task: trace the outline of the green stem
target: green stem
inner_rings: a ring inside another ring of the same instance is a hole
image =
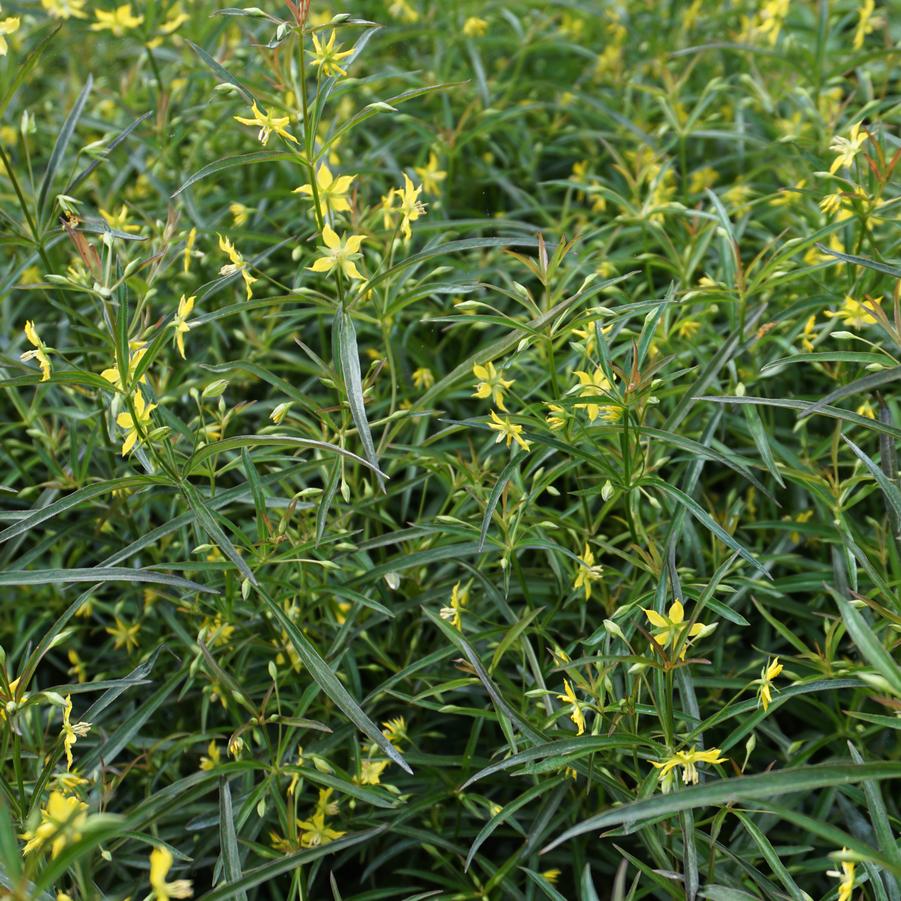
[[[305,64],[305,57],[304,34],[300,30],[299,37],[300,81],[304,137],[305,159],[308,168],[314,206],[314,213],[320,234],[325,226],[316,175],[316,168],[313,161],[313,148],[314,136],[310,127],[307,82]]]
[[[36,248],[48,272],[52,269],[35,222],[30,213],[24,196],[10,161],[6,154],[2,144],[0,144],[0,158],[9,177],[30,230]]]

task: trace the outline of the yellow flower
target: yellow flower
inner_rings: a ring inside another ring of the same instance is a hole
[[[858,415],[875,420],[876,418],[876,411],[872,403],[867,399],[854,410]]]
[[[354,53],[353,49],[342,51],[340,45],[336,45],[336,32],[332,31],[326,42],[321,43],[315,31],[312,35],[313,49],[313,65],[319,67],[320,73],[326,76],[346,76],[347,72],[339,63]]]
[[[350,204],[347,198],[355,175],[346,175],[334,178],[328,166],[324,164],[316,172],[316,184],[319,196],[329,210],[333,212],[346,212],[351,210]],[[313,198],[313,189],[311,184],[305,184],[294,190],[294,193],[299,193]]]
[[[852,898],[855,879],[855,864],[853,861],[841,860],[841,871],[837,871],[833,870],[827,871],[827,875],[840,880],[838,891],[837,901],[848,901]],[[842,855],[848,852],[848,848],[842,848]]]
[[[126,412],[119,413],[116,420],[118,427],[125,429],[127,433],[122,446],[122,455],[126,456],[132,451],[139,439],[144,440],[140,432],[146,432],[151,423],[151,413],[158,405],[146,403],[140,389],[135,389],[132,398],[134,413]]]
[[[19,29],[20,25],[20,17],[8,17],[0,21],[0,56],[6,55],[8,50],[8,45],[5,36],[13,33]]]
[[[147,352],[146,342],[139,340],[133,340],[129,342],[129,347],[128,382],[132,382],[138,366],[142,358]],[[120,390],[124,390],[119,372],[118,367],[110,367],[101,372],[100,376]],[[147,382],[146,371],[140,379],[141,384]]]
[[[663,762],[650,761],[654,767],[661,770],[661,777],[665,778],[677,767],[682,767],[682,781],[686,784],[698,784],[699,776],[696,766],[699,762],[714,764],[719,764],[725,762],[727,758],[723,757],[719,749],[714,748],[707,751],[680,751]]]
[[[110,229],[126,233],[135,233],[140,231],[140,226],[129,224],[127,220],[129,215],[128,209],[126,205],[122,204],[117,214],[112,213],[100,208],[99,211],[102,217],[106,222]]]
[[[215,740],[211,740],[208,746],[206,755],[201,756],[200,765],[200,769],[206,771],[213,770],[221,761],[221,752]]]
[[[864,0],[858,12],[859,17],[853,40],[852,46],[856,50],[860,49],[864,43],[865,37],[873,32],[878,22],[872,19],[873,13],[875,10],[875,0]]]
[[[589,165],[587,160],[582,160],[574,163],[569,178],[570,180],[578,182],[583,181],[588,177],[589,169]]]
[[[378,760],[366,759],[361,762],[361,769],[359,777],[355,777],[354,781],[362,785],[376,785],[380,784],[382,774],[389,764],[389,760]]]
[[[361,258],[359,249],[366,236],[358,235],[350,235],[340,238],[331,226],[326,224],[323,230],[324,245],[320,249],[324,255],[316,260],[308,269],[315,272],[329,272],[338,267],[348,278],[361,280],[365,278],[358,270],[354,261]]]
[[[55,858],[68,845],[78,841],[87,820],[87,805],[74,796],[67,796],[58,791],[52,791],[49,796],[47,806],[41,810],[41,821],[34,830],[25,832],[21,837],[27,842],[22,853],[26,855],[44,848],[47,844],[51,844],[51,855]]]
[[[318,799],[316,804],[315,813],[324,816],[336,816],[339,811],[339,805],[338,801],[332,801],[331,797],[334,792],[333,788],[319,789]]]
[[[684,319],[675,327],[675,331],[680,338],[691,340],[700,329],[701,325],[700,320]]]
[[[393,216],[399,212],[394,205],[394,200],[400,193],[399,189],[393,188],[381,198],[379,207],[382,213],[383,228],[387,230],[391,228],[393,224]]]
[[[141,625],[137,622],[130,626],[125,623],[119,616],[115,616],[115,625],[111,627],[106,627],[105,631],[114,638],[114,649],[119,649],[123,648],[127,651],[138,648],[139,644],[137,637],[140,631]]]
[[[761,671],[761,678],[755,682],[759,685],[758,692],[758,702],[766,712],[772,700],[772,682],[781,674],[783,667],[779,662],[779,658],[777,657],[767,661]]]
[[[553,431],[562,430],[565,426],[567,421],[565,408],[559,405],[549,403],[547,405],[549,412],[546,418],[546,422],[549,428]]]
[[[183,269],[184,273],[188,273],[190,269],[190,263],[197,234],[197,230],[196,227],[192,227],[188,233],[183,253]]]
[[[810,354],[814,349],[813,339],[816,321],[816,315],[811,315],[806,321],[802,331],[802,337],[801,341],[803,349]]]
[[[79,722],[73,725],[70,719],[73,706],[71,696],[67,695],[65,699],[63,718],[62,734],[64,738],[64,747],[67,760],[67,769],[71,771],[73,762],[73,757],[71,749],[77,742],[77,738],[87,735],[91,727],[89,722]]]
[[[812,509],[803,511],[794,516],[793,521],[802,524],[808,522],[812,517],[815,511]],[[790,539],[793,543],[797,544],[801,542],[802,536],[799,531],[792,531],[790,534]]]
[[[126,31],[137,27],[143,23],[145,17],[133,15],[130,2],[119,6],[111,13],[100,9],[94,10],[97,21],[90,26],[93,31],[110,30],[115,37],[123,37]]]
[[[841,209],[843,199],[842,194],[836,192],[826,196],[819,202],[819,207],[826,215],[833,215]]]
[[[249,300],[253,298],[252,285],[258,280],[249,273],[248,265],[242,256],[228,239],[219,234],[219,247],[229,258],[231,262],[220,268],[220,275],[228,276],[240,273],[245,284],[246,294],[246,299]]]
[[[45,11],[53,18],[63,19],[74,18],[86,18],[84,7],[86,0],[41,0],[41,4]]]
[[[574,590],[584,589],[586,601],[590,599],[592,590],[591,583],[602,578],[603,571],[603,567],[599,565],[595,565],[595,557],[588,543],[586,541],[583,553],[579,558],[584,565],[579,567],[577,573],[573,586]]]
[[[838,135],[834,137],[829,149],[835,151],[838,155],[832,164],[829,171],[833,174],[843,167],[850,167],[861,150],[863,145],[868,140],[869,134],[862,127],[862,121],[851,126],[848,139]]]
[[[437,195],[441,194],[440,182],[445,180],[447,173],[438,168],[439,164],[437,155],[434,151],[430,151],[428,161],[426,165],[421,167],[414,167],[414,170],[421,180],[423,191],[428,194]]]
[[[830,318],[838,318],[848,327],[854,329],[861,329],[879,320],[873,309],[879,308],[879,301],[867,298],[865,302],[857,301],[848,294],[838,312],[826,311],[825,315]]]
[[[580,703],[569,681],[564,678],[564,693],[556,696],[558,699],[571,705],[570,718],[577,728],[577,734],[580,735],[584,734],[586,726],[584,714]]]
[[[409,241],[411,237],[410,223],[426,213],[425,205],[418,198],[423,189],[421,185],[416,189],[411,179],[404,173],[404,188],[397,193],[400,199],[399,211],[403,217],[401,225],[402,232],[405,240]]]
[[[473,16],[466,19],[462,29],[465,36],[473,38],[484,36],[487,32],[489,23],[485,19]]]
[[[38,363],[42,373],[41,382],[48,381],[51,375],[51,365],[49,357],[49,349],[41,340],[33,321],[30,320],[25,323],[24,332],[27,340],[35,349],[22,353],[20,359],[25,362],[35,359]]]
[[[750,208],[749,200],[754,192],[750,185],[737,182],[734,186],[723,192],[722,197],[727,203],[734,208],[736,214],[741,215],[748,211]]]
[[[441,618],[450,621],[452,626],[458,630],[462,631],[462,613],[464,608],[468,605],[469,599],[469,587],[460,588],[460,581],[453,586],[450,602],[450,606],[441,608],[440,613]]]
[[[307,848],[319,847],[343,836],[345,832],[332,829],[325,824],[325,815],[318,811],[307,821],[298,821],[296,825],[300,833],[300,842],[302,847]]]
[[[284,402],[277,405],[270,414],[270,420],[276,424],[281,424],[290,410],[293,404],[290,402]]]
[[[177,347],[182,358],[185,359],[184,342],[184,335],[190,331],[190,327],[187,323],[187,319],[191,314],[193,310],[195,299],[194,295],[187,298],[182,293],[178,306],[176,314],[171,325],[175,330],[175,338]]]
[[[17,706],[16,695],[21,676],[8,682],[9,691],[7,695],[0,682],[0,722],[8,718],[8,715],[12,713]],[[25,700],[28,695],[23,695],[17,702],[21,702]]]
[[[412,374],[412,379],[414,387],[421,390],[427,390],[435,384],[435,378],[430,369],[422,367],[415,370]]]
[[[795,182],[794,186],[790,187],[783,187],[779,189],[779,193],[769,201],[771,206],[789,206],[795,204],[801,200],[803,196],[802,192],[806,184],[806,179],[802,178]]]
[[[411,24],[417,22],[419,18],[419,14],[410,4],[407,0],[394,0],[388,8],[389,13],[394,17]]]
[[[86,668],[77,651],[73,648],[68,650],[67,655],[68,660],[71,665],[67,672],[71,675],[74,675],[79,683],[85,683],[87,680]]]
[[[248,118],[233,116],[235,120],[242,124],[259,128],[258,137],[259,141],[265,146],[273,132],[295,144],[297,140],[285,127],[290,121],[290,117],[276,117],[271,114],[262,112],[254,99],[251,109],[254,117]]]
[[[224,620],[221,613],[217,613],[214,618],[204,617],[198,637],[210,647],[214,647],[228,644],[235,629],[233,625]],[[208,554],[207,560],[217,559]]]
[[[652,610],[643,608],[648,621],[656,630],[653,634],[655,641],[664,648],[670,647],[674,648],[681,643],[681,648],[679,652],[679,659],[685,659],[688,643],[706,628],[702,623],[695,623],[688,631],[686,641],[682,640],[687,628],[684,624],[684,607],[678,599],[670,607],[668,613],[664,615]]]
[[[702,192],[706,189],[712,187],[719,177],[717,172],[713,167],[707,166],[692,172],[689,181],[689,192],[693,194],[697,194]]]
[[[511,447],[511,442],[514,441],[525,451],[530,451],[530,442],[523,438],[523,427],[510,421],[509,417],[500,418],[495,411],[491,409],[490,414],[492,421],[487,424],[489,428],[497,431],[498,433],[495,443],[499,443],[505,439],[507,448]]]
[[[557,868],[553,868],[542,872],[541,875],[546,881],[553,885],[557,883],[561,874],[561,870]]]
[[[159,30],[162,34],[167,36],[172,34],[186,22],[191,18],[183,10],[180,3],[175,3],[170,9],[164,22],[159,26]]]
[[[606,405],[598,402],[598,395],[610,391],[612,385],[599,366],[592,375],[582,370],[574,372],[580,382],[577,388],[580,397],[591,397],[595,398],[594,402],[575,404],[576,407],[586,409],[589,421],[593,422],[602,411],[606,409]]]
[[[473,364],[473,374],[478,381],[473,397],[483,399],[490,398],[500,411],[508,412],[504,402],[504,392],[514,384],[515,380],[507,380],[502,378],[491,361],[484,364]]]
[[[784,20],[789,10],[790,0],[771,0],[763,5],[758,13],[752,17],[741,16],[742,28],[737,40],[744,42],[750,42],[759,37],[763,39],[772,46],[776,44]]]
[[[173,857],[167,848],[158,847],[151,850],[149,881],[153,892],[152,896],[155,901],[169,901],[169,899],[182,899],[191,897],[193,893],[192,882],[188,880],[177,880],[170,883],[166,881],[166,877],[173,864]]]
[[[242,203],[236,201],[229,204],[228,208],[233,218],[233,224],[237,227],[244,225],[249,219],[250,208]]]
[[[397,716],[382,723],[382,733],[393,745],[398,746],[403,742],[407,740],[407,724],[404,716]]]

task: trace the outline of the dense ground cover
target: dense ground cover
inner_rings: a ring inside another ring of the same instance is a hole
[[[900,899],[899,807],[901,502],[897,463],[901,261],[899,220],[901,15],[884,2],[441,2],[284,3],[229,10],[209,1],[4,0],[0,20],[0,585],[0,884],[12,898],[426,898]]]

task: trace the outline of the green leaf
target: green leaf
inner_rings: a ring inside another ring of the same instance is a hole
[[[63,193],[71,196],[78,187],[94,170],[108,159],[113,151],[141,124],[153,115],[153,111],[149,110],[136,119],[104,147],[102,155],[96,158],[86,167],[77,174],[67,185]]]
[[[737,817],[760,851],[764,859],[770,867],[775,875],[782,883],[786,890],[794,901],[811,901],[810,897],[806,892],[802,891],[779,858],[777,853],[763,832],[749,815],[739,810],[733,809],[733,815]]]
[[[743,396],[704,396],[697,399],[704,401],[726,404],[756,404],[797,410],[807,414],[815,405],[817,414],[844,421],[897,438],[901,438],[901,429],[883,422],[877,419],[871,419],[849,411],[827,405],[814,404],[810,402],[787,399],[783,399]]]
[[[393,107],[414,99],[436,92],[463,86],[467,82],[450,82],[411,89],[390,97],[386,100],[368,104],[334,131],[325,141],[317,144],[317,149],[314,155],[314,163],[318,163],[330,153],[332,146],[340,142],[342,138],[356,127],[371,118],[383,112],[387,112],[385,106]]]
[[[353,420],[363,445],[365,456],[376,475],[381,489],[385,491],[385,477],[380,468],[365,409],[362,380],[356,336],[353,320],[342,305],[337,312],[334,325],[335,355]]]
[[[817,244],[816,246],[821,252],[850,264],[866,268],[897,278],[901,278],[901,269],[888,264],[883,263],[868,258],[836,251],[823,244]]]
[[[37,215],[39,220],[43,221],[49,193],[53,181],[86,103],[93,85],[93,76],[88,75],[86,82],[73,107],[63,124],[59,133],[48,163],[39,191],[37,202]]]
[[[695,501],[679,489],[656,477],[647,477],[642,480],[643,484],[655,487],[662,492],[669,495],[688,510],[695,518],[725,544],[756,568],[763,575],[767,578],[771,578],[768,572],[757,560],[753,555],[730,535]]]
[[[802,420],[823,411],[824,406],[831,405],[833,401],[878,388],[898,380],[901,376],[901,365],[869,374],[834,390],[818,401],[814,403],[803,413]]]
[[[827,585],[826,587],[838,606],[850,638],[866,661],[875,668],[888,683],[896,696],[901,697],[901,669],[869,626],[860,612],[839,592]]]
[[[5,92],[0,100],[0,117],[4,114],[9,104],[16,92],[26,80],[62,27],[62,22],[53,26],[28,53],[23,59],[17,61],[13,68],[14,74]],[[37,36],[40,31],[34,31],[31,36]]]
[[[412,770],[401,755],[363,711],[313,645],[303,634],[294,622],[285,612],[261,587],[257,585],[257,592],[267,610],[286,633],[304,665],[316,683],[358,729],[383,750],[386,755],[408,773],[412,774]]]
[[[17,522],[0,532],[0,544],[30,530],[65,511],[79,507],[94,499],[122,489],[167,484],[164,480],[156,479],[145,476],[128,476],[93,484],[77,490],[53,503],[37,508]]]
[[[241,897],[247,889],[269,883],[281,874],[291,872],[306,864],[315,862],[321,858],[341,851],[374,838],[386,830],[384,826],[350,834],[317,847],[303,850],[283,856],[246,872],[239,880],[223,884],[200,897],[197,901],[224,901]]]
[[[185,41],[210,70],[222,81],[232,85],[241,93],[250,106],[255,99],[248,89],[206,51],[189,39]]]
[[[894,863],[899,872],[901,872],[901,853],[896,842],[885,803],[877,783],[870,780],[865,780],[863,786],[867,801],[867,811],[881,852]],[[890,874],[885,874],[888,891],[893,901],[897,901],[900,893],[897,881]],[[853,743],[849,741],[848,745],[851,756],[856,764],[861,764],[865,761]]]
[[[901,522],[901,491],[893,481],[887,477],[880,467],[852,441],[843,435],[842,438],[855,454],[864,464],[876,481],[886,501],[893,511],[893,522]]]
[[[199,494],[189,483],[183,482],[180,487],[191,508],[199,527],[235,565],[243,577],[253,585],[257,585],[257,581],[253,572],[227,536],[212,514],[207,508]]]
[[[478,850],[497,828],[513,816],[518,810],[548,791],[563,783],[565,776],[557,776],[532,786],[509,803],[503,806],[482,828],[470,846],[464,865],[464,871],[468,871],[471,864]]]
[[[239,848],[236,834],[231,795],[227,779],[223,775],[219,781],[219,823],[221,860],[226,884],[238,882],[242,879],[242,871]],[[232,897],[242,901],[246,900],[246,893],[242,890],[238,890]]]
[[[715,780],[668,793],[656,795],[616,807],[581,822],[563,833],[543,849],[544,853],[581,834],[615,826],[624,826],[631,830],[644,821],[673,815],[683,810],[756,800],[765,800],[799,792],[810,792],[821,788],[855,784],[865,780],[901,779],[901,763],[889,762],[859,764],[823,764],[772,771],[755,775]]]
[[[124,718],[117,728],[107,735],[78,762],[83,772],[89,772],[102,761],[105,766],[110,765],[134,738],[152,715],[165,704],[184,679],[184,675],[179,671],[141,703],[134,712]]]
[[[708,884],[699,890],[699,897],[707,899],[710,901],[759,901],[759,896],[750,894],[741,890],[726,886],[714,884]]]
[[[192,175],[171,195],[173,199],[197,182],[211,175],[217,174],[232,168],[261,163],[266,163],[292,160],[299,163],[300,159],[297,153],[283,150],[263,150],[222,158],[206,165]]]
[[[490,493],[485,506],[485,511],[483,515],[478,546],[480,554],[484,549],[487,536],[494,510],[507,483],[520,464],[520,459],[514,458],[503,469]]]
[[[223,453],[244,448],[271,447],[301,450],[321,450],[344,457],[371,469],[378,475],[382,472],[367,460],[343,448],[327,442],[282,435],[244,435],[227,438],[205,445],[192,456],[187,465],[185,475],[193,475],[202,472],[201,465],[209,459]]]
[[[459,790],[464,791],[476,782],[488,776],[526,764],[551,757],[562,760],[561,766],[566,765],[566,760],[575,759],[602,750],[622,748],[632,748],[643,745],[649,748],[654,746],[649,742],[636,735],[624,733],[611,736],[594,736],[586,735],[573,738],[540,743],[530,748],[507,757],[478,771],[463,783]]]
[[[0,586],[12,586],[81,583],[88,582],[96,583],[119,582],[148,583],[164,585],[186,591],[196,591],[208,593],[216,593],[212,589],[186,579],[149,569],[139,569],[100,566],[91,568],[33,570],[13,570],[0,573]]]
[[[545,896],[553,901],[567,901],[566,897],[559,892],[542,874],[525,867],[518,868],[528,876],[528,877]]]

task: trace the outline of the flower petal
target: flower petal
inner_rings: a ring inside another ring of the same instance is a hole
[[[667,629],[670,624],[664,616],[653,610],[642,608],[649,622],[655,627],[663,629]]]
[[[323,238],[325,246],[330,249],[334,250],[340,248],[340,240],[337,234],[329,224],[326,224],[323,229]]]

